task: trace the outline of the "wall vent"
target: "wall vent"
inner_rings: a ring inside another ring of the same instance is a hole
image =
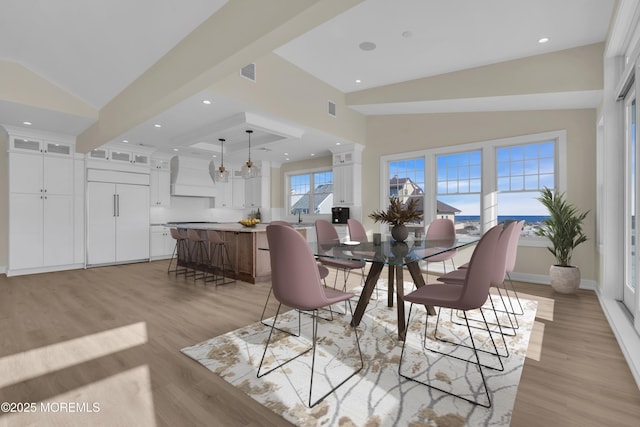
[[[328,114],[333,117],[336,117],[336,105],[334,102],[330,101],[328,101]]]
[[[240,73],[241,76],[245,78],[254,82],[256,81],[256,67],[255,63],[252,63],[241,68]]]

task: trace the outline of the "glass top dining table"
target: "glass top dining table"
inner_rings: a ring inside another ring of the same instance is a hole
[[[318,244],[314,241],[308,241],[314,255],[319,258],[323,257],[344,260],[362,261],[371,264],[365,279],[365,283],[352,318],[351,325],[355,327],[359,325],[384,266],[388,266],[388,296],[387,305],[392,308],[394,304],[393,297],[395,293],[397,304],[398,334],[399,340],[404,340],[406,328],[404,304],[403,269],[407,268],[417,288],[424,286],[425,282],[419,266],[419,261],[426,260],[435,255],[473,245],[479,241],[480,236],[463,236],[450,240],[425,240],[419,239],[402,242],[397,242],[390,238],[382,239],[380,245],[376,245],[372,242],[342,242],[338,241]],[[430,314],[435,314],[432,307],[426,307]]]

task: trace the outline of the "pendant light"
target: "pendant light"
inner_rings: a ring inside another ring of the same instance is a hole
[[[221,144],[221,163],[215,174],[215,178],[217,182],[225,183],[228,182],[229,176],[229,171],[226,170],[224,166],[224,145],[225,139],[220,138],[219,140]]]
[[[243,179],[248,179],[258,177],[259,173],[259,168],[252,163],[250,155],[251,147],[251,135],[253,132],[253,130],[245,130],[248,135],[248,161],[242,166],[241,171]]]

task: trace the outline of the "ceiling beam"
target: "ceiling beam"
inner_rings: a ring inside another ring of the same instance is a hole
[[[262,0],[231,0],[216,13],[207,19],[181,42],[104,107],[99,114],[99,121],[77,137],[76,151],[86,152],[112,140],[128,130],[152,118],[179,102],[210,86],[214,83],[283,44],[361,2],[362,0]]]

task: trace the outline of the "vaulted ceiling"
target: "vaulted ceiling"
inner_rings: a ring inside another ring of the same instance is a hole
[[[456,76],[458,82],[468,80],[467,70],[483,70],[501,63],[527,67],[526,59],[605,42],[615,0],[401,0],[327,1],[299,0],[113,0],[102,2],[67,0],[60,2],[4,0],[0,17],[0,104],[0,123],[19,127],[29,120],[36,129],[79,135],[86,149],[91,143],[128,140],[132,143],[156,146],[163,150],[203,143],[215,144],[219,137],[245,142],[244,128],[256,127],[256,144],[265,148],[255,156],[284,162],[283,152],[292,152],[291,161],[322,153],[345,136],[333,134],[330,128],[318,128],[262,109],[224,91],[225,76],[238,74],[240,67],[272,54],[327,86],[328,93],[341,94],[347,107],[362,115],[518,109],[595,108],[601,100],[601,89],[590,83],[565,89],[535,89],[528,92],[487,90],[465,96],[452,89],[436,96],[437,90],[418,92],[410,85],[416,81],[423,87],[446,87],[449,76]],[[61,108],[40,98],[57,89],[74,102],[75,108]],[[47,81],[54,89],[33,85],[35,94],[12,93],[17,81]],[[166,93],[142,96],[145,87],[166,87]],[[148,112],[135,116],[125,111],[125,107]],[[208,152],[196,147],[189,150],[195,154]],[[510,73],[509,67],[489,69]],[[256,68],[258,77],[267,70]],[[151,125],[162,124],[161,131]],[[205,98],[213,104],[202,105]],[[549,42],[538,43],[545,36]]]

